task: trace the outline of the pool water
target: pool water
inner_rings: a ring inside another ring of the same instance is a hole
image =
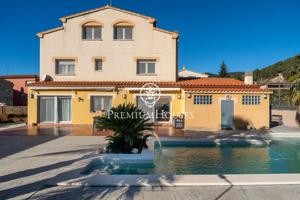
[[[275,140],[269,145],[261,147],[245,146],[240,145],[236,146],[227,145],[218,147],[212,146],[195,145],[195,143],[191,145],[176,143],[163,143],[161,148],[155,144],[154,163],[152,164],[111,164],[103,163],[100,165],[91,166],[85,173],[90,173],[100,171],[110,174],[195,174],[254,174],[287,173],[300,173],[300,140],[291,139]]]

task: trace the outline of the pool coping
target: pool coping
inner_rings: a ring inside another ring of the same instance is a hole
[[[157,175],[153,174],[145,175],[109,175],[93,173],[85,175],[81,173],[91,161],[102,156],[93,153],[85,157],[81,160],[63,168],[61,172],[50,180],[45,184],[51,186],[55,185],[62,186],[139,186],[143,187],[150,186],[207,186],[218,185],[222,186],[229,185],[273,185],[296,184],[300,184],[300,173],[265,174],[226,174],[204,175]],[[189,139],[182,139],[184,138],[177,139],[173,138],[172,140],[168,139],[167,140],[163,139],[160,141],[192,141]]]

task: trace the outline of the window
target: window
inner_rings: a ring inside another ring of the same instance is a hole
[[[100,112],[109,110],[112,106],[112,97],[110,96],[91,96],[91,112]]]
[[[153,60],[141,60],[137,61],[137,74],[141,75],[146,74],[146,75],[148,74],[152,75],[150,74],[155,74],[155,61]]]
[[[194,104],[198,104],[196,105],[203,104],[212,104],[212,95],[195,95],[194,98]]]
[[[260,103],[260,96],[248,95],[243,95],[242,100],[242,104],[245,105],[259,105]]]
[[[103,65],[102,59],[95,59],[95,71],[102,71],[102,63]]]
[[[114,29],[114,39],[117,40],[131,40],[133,39],[132,35],[133,37],[133,27],[131,26],[115,26]]]
[[[75,60],[56,60],[56,75],[74,75],[75,73]]]
[[[82,39],[87,40],[101,40],[102,36],[102,30],[101,26],[84,26],[82,30]]]

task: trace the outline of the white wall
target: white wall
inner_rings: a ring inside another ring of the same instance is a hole
[[[299,127],[299,124],[296,118],[297,116],[297,111],[295,110],[280,110],[272,109],[272,115],[282,115],[282,117],[283,125],[291,127]]]
[[[110,9],[106,9],[97,12],[69,19],[64,24],[64,29],[47,34],[40,40],[40,78],[46,74],[50,75],[56,81],[91,81],[114,80],[124,80],[128,81],[139,80],[153,80],[176,81],[176,46],[177,40],[170,34],[155,30],[153,30],[153,25],[147,19]],[[103,23],[102,32],[102,41],[83,41],[81,38],[81,24],[90,20],[96,20]],[[133,33],[133,41],[113,41],[113,23],[119,20],[127,20],[133,22],[134,26]],[[156,76],[140,76],[136,74],[136,62],[133,57],[154,57],[159,59],[156,65]],[[55,57],[59,57],[76,58],[75,76],[55,76]],[[95,72],[94,67],[93,57],[104,57],[103,68],[103,72]]]

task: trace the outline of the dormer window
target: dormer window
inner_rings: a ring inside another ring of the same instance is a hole
[[[114,40],[132,40],[133,38],[133,24],[132,24],[128,22],[119,22],[114,25]]]
[[[82,26],[82,39],[85,40],[101,40],[102,38],[102,27],[100,23],[94,22],[88,22]]]

